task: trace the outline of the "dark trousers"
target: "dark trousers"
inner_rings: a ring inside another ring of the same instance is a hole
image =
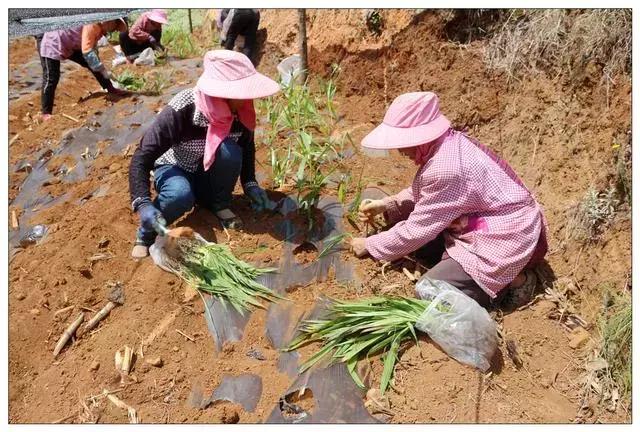
[[[228,208],[231,203],[233,190],[239,178],[242,165],[242,147],[228,137],[220,145],[216,153],[215,161],[208,171],[204,171],[202,167],[194,173],[187,172],[176,165],[163,165],[154,169],[154,184],[157,195],[153,204],[160,210],[168,225],[172,223],[190,210],[196,204],[214,212]],[[147,231],[140,225],[137,236],[139,241],[146,245],[150,245],[154,242],[156,235],[155,231]]]
[[[53,109],[55,93],[60,77],[60,61],[53,59],[40,56],[41,63],[43,71],[43,78],[41,94],[41,106],[43,114],[51,114]],[[112,88],[111,82],[100,74],[91,70],[88,65],[80,50],[74,52],[68,59],[90,70],[103,89],[108,90]],[[42,36],[36,37],[38,53],[40,55],[40,47]]]
[[[424,246],[415,253],[416,258],[430,268],[426,274],[430,278],[447,282],[457,288],[465,294],[473,299],[484,308],[488,308],[493,303],[498,302],[501,298],[492,299],[477,283],[471,276],[466,273],[460,264],[449,256],[445,248],[445,241],[442,233],[438,237]],[[501,290],[501,294],[508,290]]]
[[[225,49],[233,51],[238,34],[244,36],[245,42],[243,52],[252,62],[256,62],[254,58],[257,42],[257,32],[259,24],[260,16],[259,12],[251,9],[236,9],[233,16],[223,45]]]
[[[149,41],[145,41],[141,42],[130,39],[128,32],[121,32],[119,36],[119,42],[123,53],[128,57],[140,53],[149,47],[153,48]],[[158,43],[160,43],[162,34],[162,30],[158,29],[149,33],[155,38]]]

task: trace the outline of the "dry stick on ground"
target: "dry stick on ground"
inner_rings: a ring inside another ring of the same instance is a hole
[[[64,313],[71,310],[76,306],[74,305],[72,305],[58,310],[54,313],[54,317]]]
[[[9,142],[8,146],[10,146],[17,140],[20,135],[20,133],[17,133],[14,137],[13,136]]]
[[[15,210],[12,210],[11,215],[11,226],[13,230],[19,229],[19,223],[16,212]]]
[[[53,421],[52,424],[59,424],[65,422],[70,419],[79,415],[79,414],[77,411],[73,413],[57,420]]]
[[[57,343],[53,353],[55,359],[62,349],[71,338],[83,321],[84,319],[84,315],[85,314],[81,313],[76,320],[72,322],[62,335]]]
[[[127,410],[129,422],[133,424],[137,424],[140,423],[140,419],[137,414],[137,411],[132,407],[127,404],[116,396],[112,394],[107,390],[105,389],[103,392],[109,401],[119,408]]]
[[[71,116],[64,113],[63,112],[62,116],[75,122],[78,123],[81,121],[77,119],[76,118]]]
[[[193,342],[195,342],[195,339],[193,337],[189,336],[183,332],[177,329],[175,329],[176,332],[184,337],[189,340]]]

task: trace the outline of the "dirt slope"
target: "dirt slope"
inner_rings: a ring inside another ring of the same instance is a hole
[[[242,339],[217,352],[205,325],[203,303],[180,280],[154,266],[150,259],[137,263],[128,259],[137,221],[129,208],[127,173],[131,151],[98,156],[85,180],[46,186],[54,197],[69,193],[69,201],[36,212],[31,223],[45,223],[51,228],[45,241],[18,253],[9,265],[9,414],[11,423],[98,421],[102,423],[127,422],[127,413],[98,398],[93,404],[86,397],[119,388],[118,397],[135,407],[144,422],[224,422],[237,416],[240,422],[263,422],[293,380],[277,370],[278,354],[265,335],[266,312],[253,312]],[[381,118],[387,105],[399,93],[420,89],[438,92],[444,113],[507,159],[544,206],[550,233],[549,265],[557,279],[570,278],[578,284],[574,299],[585,319],[591,323],[599,311],[602,287],[606,284],[622,287],[630,270],[630,220],[618,219],[600,244],[586,247],[564,241],[568,207],[579,199],[591,184],[603,184],[611,168],[611,143],[630,128],[630,81],[622,78],[610,89],[608,109],[606,93],[587,76],[577,89],[566,82],[537,77],[510,88],[503,76],[487,73],[482,62],[482,41],[463,47],[443,40],[443,22],[436,14],[424,13],[412,19],[413,12],[388,10],[389,26],[378,40],[364,32],[360,11],[324,11],[310,12],[310,60],[314,72],[325,73],[332,63],[341,63],[338,109],[344,116],[341,127],[352,130],[356,142]],[[491,377],[482,379],[477,372],[450,359],[425,338],[402,354],[396,373],[396,389],[389,393],[394,422],[572,422],[581,408],[582,357],[590,347],[574,350],[567,346],[571,336],[557,321],[547,318],[554,305],[544,300],[528,309],[514,312],[501,319],[505,335],[515,341],[525,367],[516,370],[503,347]],[[9,147],[10,199],[16,196],[27,174],[15,171],[15,162],[30,161],[47,148],[56,149],[65,130],[91,124],[93,118],[110,109],[125,119],[141,102],[127,98],[111,101],[99,94],[79,102],[86,91],[98,89],[89,72],[69,71],[58,88],[55,123],[38,124],[39,90],[10,102],[9,135],[20,134]],[[233,233],[229,240],[211,213],[197,209],[181,223],[192,226],[208,238],[227,243],[245,259],[274,266],[282,252],[282,240],[273,233],[282,216],[254,215],[241,197],[236,208],[248,227],[244,233]],[[358,291],[330,280],[298,288],[288,294],[298,312],[310,309],[320,294],[350,299],[376,293],[381,284],[399,283],[398,294],[411,295],[412,285],[401,272],[390,272],[389,280],[371,279],[379,267],[370,260],[357,260],[344,251],[343,261],[353,264],[363,284]],[[232,403],[217,403],[201,411],[187,404],[194,387],[209,393],[227,376],[248,372],[262,376],[263,391],[254,413]],[[100,309],[109,289],[106,283],[117,280],[125,284],[126,300],[92,333],[81,337],[55,361],[51,353],[60,333],[85,308]],[[273,75],[277,62],[294,49],[295,11],[264,11],[262,25],[268,31],[261,69]],[[365,172],[365,182],[395,192],[410,182],[416,167],[395,155],[382,159],[357,155],[350,164],[354,173],[365,163],[379,168]],[[125,345],[139,347],[142,341],[143,351],[134,368],[135,381],[121,388],[113,364],[114,352]],[[35,57],[29,39],[10,44],[10,63],[15,65]],[[582,421],[630,421],[622,408],[613,414],[595,406],[595,413]],[[143,105],[152,111],[161,108],[167,96],[142,98]],[[194,71],[176,71],[172,90],[190,81]],[[81,205],[77,202],[105,183],[109,187],[104,196],[90,198]],[[114,257],[90,264],[91,255],[108,252]],[[146,365],[144,360],[160,356],[164,363],[160,368]],[[270,174],[263,149],[258,153],[265,175]],[[250,349],[261,351],[264,361],[248,356]],[[56,316],[55,311],[72,304],[75,310]],[[80,123],[61,116],[61,112],[78,119]],[[189,341],[176,330],[194,338]]]

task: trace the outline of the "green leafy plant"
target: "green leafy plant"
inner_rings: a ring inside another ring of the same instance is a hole
[[[627,397],[630,395],[632,382],[631,357],[632,327],[632,309],[631,296],[627,294],[623,294],[616,297],[611,313],[605,314],[599,325],[602,342],[601,354],[608,364],[608,369],[614,382],[619,386],[623,395]]]
[[[257,277],[263,274],[275,271],[275,268],[257,268],[235,257],[227,245],[203,242],[188,238],[173,239],[168,255],[171,257],[164,264],[177,273],[187,282],[199,290],[213,295],[221,299],[222,303],[227,303],[240,312],[244,312],[252,307],[265,308],[261,301],[274,302],[283,298],[266,287],[255,281]]]
[[[170,52],[174,53],[177,57],[182,59],[186,58],[197,57],[201,55],[203,50],[198,47],[194,42],[192,36],[188,30],[178,27],[170,27],[163,31],[162,38],[163,44]]]
[[[323,248],[318,255],[316,259],[320,259],[326,256],[333,251],[335,247],[342,243],[345,239],[354,237],[351,233],[344,232],[328,238],[324,240],[323,244]]]
[[[270,156],[273,184],[280,188],[287,184],[293,184],[297,192],[299,212],[307,217],[309,231],[315,224],[315,210],[327,183],[328,178],[335,170],[347,144],[352,143],[350,135],[331,136],[336,114],[333,101],[336,91],[336,85],[332,82],[322,87],[322,96],[319,100],[306,83],[302,85],[294,83],[283,86],[283,91],[279,94],[260,102],[258,106],[269,126],[265,134],[265,141],[271,146]],[[322,108],[321,103],[327,104],[327,109]]]
[[[362,195],[363,187],[362,178],[364,171],[364,166],[363,164],[359,177],[358,182],[356,186],[356,192],[353,200],[348,209],[347,218],[350,223],[357,229],[360,230],[358,219],[357,215],[362,201]]]
[[[367,27],[371,32],[379,36],[382,32],[383,20],[380,14],[376,9],[367,13],[366,17],[366,21]]]
[[[350,374],[358,386],[365,387],[356,371],[357,361],[381,353],[384,359],[384,367],[380,383],[380,391],[385,392],[392,377],[400,348],[406,342],[413,339],[417,344],[417,337],[414,326],[430,302],[425,300],[407,298],[381,297],[375,297],[351,302],[335,301],[331,304],[324,319],[304,320],[299,329],[301,333],[285,350],[291,351],[310,343],[321,342],[323,346],[300,366],[301,373],[328,357],[331,363],[344,362]]]
[[[586,243],[598,241],[605,228],[607,227],[614,216],[619,202],[616,189],[613,187],[601,192],[592,187],[587,192],[584,197],[575,210],[567,231],[569,236],[574,239]]]
[[[136,92],[152,96],[161,95],[164,89],[168,87],[170,83],[170,75],[162,71],[153,71],[144,75],[140,75],[129,70],[124,70],[121,74],[114,76],[114,78],[121,88],[129,91]]]
[[[270,155],[272,171],[272,176],[274,185],[279,188],[283,187],[291,170],[293,163],[291,146],[287,148],[286,156],[282,157],[281,158],[279,149],[271,147],[270,151]]]
[[[167,74],[161,71],[153,71],[145,76],[145,82],[143,86],[142,90],[145,94],[154,96],[161,95],[164,89],[170,85],[170,74]]]
[[[118,75],[114,75],[114,79],[120,86],[126,90],[131,91],[140,91],[144,88],[146,81],[144,77],[133,72],[129,70],[125,70]]]

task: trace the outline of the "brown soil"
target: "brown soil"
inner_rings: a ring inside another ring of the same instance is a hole
[[[137,410],[143,422],[263,422],[293,381],[277,369],[278,353],[265,337],[265,311],[254,311],[241,340],[217,353],[204,319],[202,301],[181,280],[155,266],[149,258],[135,263],[129,256],[138,218],[130,212],[128,188],[128,154],[99,156],[85,180],[47,186],[55,197],[69,191],[70,200],[36,213],[31,222],[48,224],[50,231],[45,241],[18,253],[9,265],[9,422],[17,423],[97,421],[101,423],[127,423],[127,413],[101,398],[83,408],[82,402],[106,389],[120,390],[117,396]],[[630,78],[620,76],[607,94],[591,76],[578,83],[533,76],[518,85],[509,85],[504,77],[484,70],[481,40],[463,48],[444,39],[442,19],[432,12],[414,17],[408,11],[388,11],[387,27],[378,39],[366,34],[360,11],[325,11],[311,12],[309,49],[312,71],[324,74],[334,61],[342,64],[337,110],[345,116],[340,128],[351,131],[355,143],[382,118],[385,108],[396,95],[417,89],[437,91],[446,115],[506,158],[543,205],[549,228],[550,250],[547,259],[555,277],[572,279],[578,288],[573,298],[581,315],[592,325],[600,310],[604,286],[624,287],[630,272],[630,219],[621,213],[598,244],[584,246],[564,239],[568,208],[579,200],[590,185],[604,186],[612,167],[612,141],[630,129]],[[525,368],[516,369],[503,346],[489,378],[456,362],[425,338],[401,353],[393,390],[388,392],[394,423],[428,422],[559,423],[575,421],[580,410],[584,356],[594,345],[598,333],[591,327],[593,339],[583,349],[573,350],[568,346],[570,335],[558,322],[547,317],[554,305],[543,300],[532,307],[505,315],[501,321],[507,339],[514,340]],[[87,70],[78,70],[59,83],[53,120],[42,124],[38,121],[39,91],[9,103],[9,136],[20,135],[9,147],[9,166],[57,146],[64,132],[80,125],[60,114],[68,114],[84,123],[114,104],[123,117],[133,110],[130,97],[112,100],[100,92],[80,100],[100,88]],[[244,232],[231,232],[229,239],[212,214],[197,209],[180,221],[208,238],[229,244],[236,254],[248,261],[276,267],[284,245],[273,233],[282,216],[255,215],[243,198],[238,197],[235,209],[245,222]],[[338,284],[333,278],[301,287],[287,294],[298,314],[310,310],[320,295],[350,300],[379,293],[413,296],[413,285],[397,267],[381,274],[379,265],[368,259],[359,260],[344,250],[340,259],[354,265],[362,285],[357,288]],[[186,403],[195,386],[209,395],[225,376],[247,372],[261,375],[264,389],[255,412],[245,412],[240,405],[220,401],[200,411]],[[348,162],[352,172],[359,173],[363,165],[377,168],[364,171],[364,182],[394,192],[408,185],[416,167],[396,154],[375,159],[359,154]],[[122,281],[127,298],[92,332],[81,336],[54,360],[52,350],[67,325],[83,310],[99,310],[106,302],[109,281]],[[263,13],[263,25],[269,30],[260,69],[274,76],[276,63],[295,47],[295,11],[268,11]],[[144,347],[132,370],[136,380],[122,387],[112,362],[116,351],[126,345],[137,348]],[[33,40],[28,38],[10,43],[10,65],[34,58]],[[619,408],[614,414],[599,407],[585,422],[628,422],[631,416]],[[14,198],[27,174],[10,172],[9,199]],[[102,184],[110,185],[107,194],[76,204]],[[372,386],[377,385],[382,365],[373,360]],[[90,263],[90,256],[108,251],[115,257]],[[267,151],[261,148],[257,155],[268,175]],[[148,367],[143,359],[162,358],[163,367]],[[246,355],[252,348],[261,351],[264,361]],[[55,312],[72,304],[74,309],[56,316]],[[303,358],[310,356],[312,346],[300,350]]]

